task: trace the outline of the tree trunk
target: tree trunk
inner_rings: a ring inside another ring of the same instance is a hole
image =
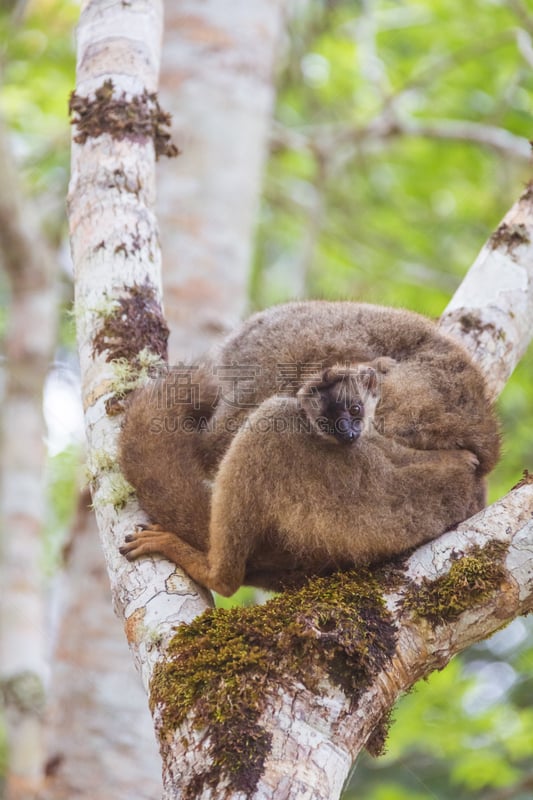
[[[42,396],[44,383],[56,340],[57,310],[56,271],[55,262],[27,203],[23,202],[5,132],[0,126],[0,257],[7,271],[11,293],[11,303],[6,340],[5,392],[2,412],[1,519],[2,536],[0,575],[2,602],[0,609],[0,664],[5,702],[9,756],[9,769],[6,794],[9,800],[24,800],[35,797],[40,783],[44,756],[43,717],[47,671],[45,647],[45,618],[41,562],[42,535],[45,503],[43,477],[45,458],[45,428],[42,411]]]
[[[72,175],[69,196],[69,218],[76,277],[76,314],[92,495],[117,614],[126,619],[126,632],[135,661],[147,688],[152,667],[159,657],[159,647],[172,636],[173,626],[183,619],[192,619],[210,604],[206,594],[200,595],[189,579],[163,560],[145,560],[141,568],[128,563],[118,552],[127,532],[147,519],[130,496],[116,464],[116,438],[120,424],[116,415],[106,413],[115,409],[123,393],[132,387],[138,372],[161,364],[166,354],[166,328],[160,310],[160,257],[154,213],[155,132],[149,130],[141,110],[157,87],[162,19],[161,0],[148,0],[129,6],[94,0],[86,5],[79,24],[77,85],[74,105],[81,106],[72,149]],[[135,131],[125,130],[111,105],[116,100],[125,116],[135,118]],[[92,116],[101,118],[100,128],[87,129],[80,121]],[[153,98],[148,101],[156,117],[161,118]],[[124,366],[126,357],[136,365],[129,372]],[[106,80],[113,81],[111,98]]]
[[[495,232],[483,248],[443,314],[440,328],[462,341],[482,368],[490,391],[495,396],[500,392],[527,348],[532,336],[533,296],[531,289],[533,250],[533,184],[530,184],[520,198],[508,212]]]
[[[285,0],[235,0],[230,4],[214,0],[186,0],[179,3],[167,2],[161,83],[161,96],[164,107],[173,115],[173,130],[182,154],[178,160],[161,166],[158,175],[157,215],[161,226],[165,307],[171,329],[170,361],[202,354],[241,319],[246,306],[246,294],[242,289],[248,285],[254,230],[274,98],[274,67],[284,16]]]

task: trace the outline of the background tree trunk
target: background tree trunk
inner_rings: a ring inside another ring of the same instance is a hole
[[[84,491],[70,541],[66,549],[66,569],[62,577],[58,597],[61,613],[50,693],[51,701],[47,723],[48,757],[46,786],[41,800],[71,800],[75,798],[106,800],[153,800],[161,794],[161,764],[144,690],[133,667],[121,626],[113,611],[105,564],[98,542],[98,533],[93,513],[88,509],[89,495]]]
[[[174,137],[182,152],[179,159],[161,164],[158,171],[157,214],[161,229],[165,309],[171,330],[170,361],[202,354],[241,319],[246,308],[254,228],[258,210],[263,167],[266,158],[275,91],[274,69],[285,12],[285,0],[236,0],[229,5],[212,0],[203,3],[187,0],[179,3],[167,3],[165,9],[165,29],[161,79],[161,100],[164,108],[172,113]]]
[[[42,410],[43,387],[56,340],[57,306],[56,263],[41,235],[31,207],[23,201],[5,131],[0,125],[0,259],[8,275],[11,293],[11,305],[5,344],[5,384],[2,419],[1,487],[0,491],[2,536],[0,574],[3,601],[0,605],[0,663],[8,733],[9,767],[6,792],[9,800],[21,800],[35,797],[40,784],[44,757],[43,718],[47,670],[42,564],[42,538],[45,504],[43,475],[45,459],[45,428]]]

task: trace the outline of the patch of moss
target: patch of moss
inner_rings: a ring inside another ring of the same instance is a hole
[[[124,288],[124,295],[109,304],[109,313],[102,315],[101,324],[93,339],[93,352],[99,354],[106,352],[106,361],[115,361],[124,360],[137,370],[142,368],[140,354],[145,353],[147,349],[160,360],[166,361],[169,330],[163,316],[155,287],[147,280],[143,283]]]
[[[76,125],[78,131],[74,138],[77,143],[84,144],[88,138],[94,138],[106,133],[118,140],[129,139],[135,141],[152,139],[157,160],[161,155],[171,157],[179,155],[179,150],[171,141],[171,136],[168,130],[172,117],[160,107],[156,93],[151,93],[145,90],[140,94],[128,98],[125,92],[117,94],[112,80],[107,80],[95,90],[93,97],[82,96],[72,92],[69,102],[69,112],[72,116],[71,124]]]
[[[529,244],[530,240],[528,229],[524,224],[520,223],[510,225],[506,223],[502,223],[492,235],[490,241],[490,245],[493,249],[505,245],[511,254],[517,246]]]
[[[462,314],[459,319],[462,329],[466,333],[474,333],[479,334],[488,332],[496,339],[505,340],[506,336],[504,330],[496,327],[493,323],[483,323],[480,316],[477,312],[467,312],[469,313]]]
[[[168,649],[167,660],[156,667],[151,686],[151,707],[159,709],[161,716],[160,740],[164,743],[191,713],[196,728],[205,729],[209,742],[211,764],[208,770],[195,775],[183,790],[184,800],[193,800],[203,786],[216,787],[223,778],[235,790],[251,796],[262,773],[264,762],[270,750],[271,736],[258,723],[268,699],[282,686],[291,686],[295,679],[314,691],[320,691],[324,673],[354,701],[391,659],[396,643],[396,628],[384,603],[379,582],[370,571],[361,570],[310,579],[302,588],[287,591],[262,606],[209,610],[188,625],[179,628]]]
[[[11,707],[15,708],[21,712],[27,714],[31,713],[39,717],[44,713],[46,702],[46,694],[41,677],[36,673],[30,670],[26,670],[18,673],[9,678],[4,679],[0,685],[0,694],[6,707]]]
[[[389,709],[382,717],[375,727],[367,741],[365,747],[370,756],[377,757],[384,754],[386,750],[386,743],[390,727],[392,723],[392,709]]]
[[[127,481],[119,470],[116,458],[106,451],[96,449],[91,453],[86,470],[86,477],[93,490],[94,499],[92,504],[93,508],[102,508],[109,503],[117,510],[123,508],[135,492],[133,486]],[[101,486],[101,481],[104,476],[106,481],[105,488],[99,491],[94,491]]]
[[[403,599],[402,608],[410,611],[418,618],[423,618],[436,625],[453,620],[469,609],[482,603],[497,591],[506,574],[503,564],[509,546],[503,542],[493,541],[482,547],[476,546],[453,563],[448,573],[432,581],[424,578],[420,584],[412,584]]]
[[[94,449],[88,458],[86,466],[86,479],[88,483],[94,483],[102,472],[111,472],[116,471],[116,459],[110,453],[103,449]]]
[[[115,359],[112,363],[114,375],[109,385],[112,394],[105,402],[106,412],[110,417],[125,411],[124,400],[132,391],[145,385],[150,378],[154,378],[163,371],[167,371],[167,365],[159,356],[151,352],[148,348],[144,348],[136,357],[133,363],[124,358]]]
[[[99,300],[97,304],[89,306],[79,301],[76,302],[76,309],[75,316],[81,315],[82,316],[88,312],[90,312],[100,319],[104,319],[116,312],[119,307],[117,299],[104,294]],[[101,248],[105,247],[105,245],[102,241]]]
[[[133,364],[124,358],[120,358],[113,361],[112,365],[114,374],[109,387],[117,399],[124,399],[131,391],[144,385],[147,381],[168,370],[166,363],[157,355],[151,352],[148,348],[145,348],[137,354]]]

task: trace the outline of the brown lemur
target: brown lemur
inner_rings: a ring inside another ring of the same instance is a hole
[[[477,457],[465,448],[440,451],[411,449],[379,433],[374,426],[381,373],[370,365],[328,367],[307,381],[293,397],[270,397],[250,415],[232,441],[218,468],[213,485],[211,506],[200,510],[203,525],[208,514],[209,541],[195,538],[182,516],[179,537],[167,524],[129,535],[121,552],[129,558],[157,552],[183,567],[196,582],[227,596],[244,583],[277,590],[307,574],[320,574],[339,568],[371,563],[431,539],[478,509],[475,498]],[[380,369],[395,370],[390,358],[375,362]],[[143,505],[144,484],[137,487]],[[158,504],[150,495],[148,502]]]
[[[499,430],[480,372],[460,344],[439,333],[432,321],[411,312],[357,303],[314,301],[283,305],[254,315],[224,342],[210,364],[181,371],[181,378],[190,391],[178,398],[180,370],[174,371],[131,396],[120,441],[120,461],[127,479],[135,486],[142,506],[158,526],[169,532],[175,545],[173,556],[155,532],[146,531],[137,538],[145,553],[162,552],[197,576],[183,553],[183,542],[210,554],[217,546],[217,530],[211,517],[211,488],[207,478],[213,479],[213,508],[222,507],[221,486],[238,504],[248,491],[247,469],[240,470],[234,459],[244,458],[243,447],[251,447],[261,464],[261,481],[251,481],[256,507],[268,506],[273,474],[270,451],[290,440],[267,431],[260,437],[247,427],[235,438],[242,424],[273,413],[269,404],[254,412],[260,402],[275,395],[273,424],[284,424],[282,409],[295,413],[290,404],[304,384],[319,380],[308,378],[312,369],[322,376],[328,366],[372,361],[380,379],[381,394],[373,422],[382,437],[362,435],[346,463],[315,434],[307,436],[304,455],[287,444],[287,458],[295,458],[288,486],[296,498],[305,493],[305,506],[316,510],[314,522],[306,515],[311,546],[314,531],[335,530],[323,524],[320,509],[313,501],[310,447],[331,481],[336,470],[349,470],[336,475],[337,484],[375,486],[375,496],[361,492],[368,505],[365,512],[388,518],[390,555],[412,547],[424,538],[432,538],[484,505],[484,477],[498,460]],[[285,546],[270,532],[269,568],[264,547],[261,568],[253,564],[257,541],[255,515],[250,513],[247,537],[251,555],[246,564],[245,583],[275,586],[293,574]],[[454,500],[455,481],[439,488],[439,484],[460,473],[458,449],[467,461],[473,452],[479,463],[470,475],[468,503],[462,478]],[[324,542],[307,556],[315,571],[326,571],[331,562],[322,555],[327,549]],[[417,523],[400,531],[402,503],[414,520],[414,508],[420,514]],[[380,470],[384,471],[384,483],[394,483],[387,506],[379,492]],[[424,507],[424,473],[434,502]],[[302,520],[306,516],[295,499],[293,513]],[[336,563],[353,563],[348,549],[344,560],[337,558]],[[139,547],[127,547],[131,558],[139,554]],[[356,562],[365,560],[364,544]],[[352,533],[357,530],[352,511]],[[366,561],[377,558],[369,551]]]

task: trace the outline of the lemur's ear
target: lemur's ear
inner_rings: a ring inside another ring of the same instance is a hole
[[[386,356],[376,358],[372,363],[373,368],[379,373],[385,374],[391,371],[398,363],[396,359]]]
[[[368,392],[374,393],[377,390],[379,381],[377,372],[373,367],[365,366],[361,366],[357,371],[357,380],[361,387],[362,387]]]
[[[331,385],[343,379],[343,375],[339,373],[338,369],[334,367],[330,367],[325,369],[322,373],[321,379],[319,385],[318,383],[318,388],[326,388]]]

